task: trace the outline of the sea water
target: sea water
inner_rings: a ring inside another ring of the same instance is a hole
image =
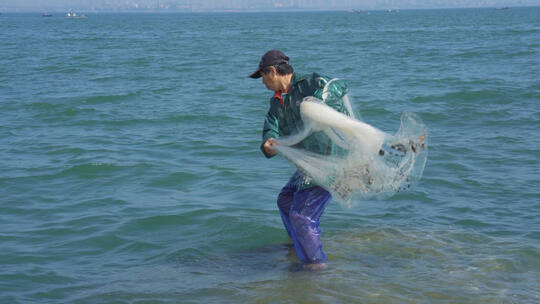
[[[507,10],[469,9],[350,13],[337,12],[154,14],[87,14],[87,19],[43,18],[38,14],[1,14],[0,23],[0,303],[430,303],[540,303],[540,8],[511,8]],[[261,54],[274,47],[285,51],[297,73],[315,72],[348,81],[353,106],[363,120],[389,133],[398,130],[401,112],[413,111],[429,126],[429,155],[423,178],[415,188],[381,201],[365,201],[349,211],[332,202],[322,217],[322,240],[329,268],[320,272],[298,271],[298,262],[281,222],[274,200],[295,168],[280,157],[266,160],[260,151],[262,125],[271,94],[260,81],[246,77],[257,67]]]

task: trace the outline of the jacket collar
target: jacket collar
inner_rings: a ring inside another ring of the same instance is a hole
[[[284,103],[282,95],[283,93],[287,94],[291,89],[298,81],[303,80],[295,73],[293,73],[293,77],[292,78],[287,91],[283,92],[281,90],[277,91],[274,92],[274,94],[273,98],[278,99],[283,107],[284,105]]]
[[[295,73],[293,73],[293,77],[291,79],[290,87],[294,86],[295,85],[299,82],[305,79],[305,76],[300,76],[299,74]]]

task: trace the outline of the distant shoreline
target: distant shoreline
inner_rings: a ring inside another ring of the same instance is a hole
[[[169,14],[212,13],[276,13],[299,12],[347,12],[351,10],[358,10],[364,12],[385,12],[389,11],[396,12],[402,11],[451,10],[474,10],[478,9],[499,10],[506,10],[526,8],[533,8],[540,7],[540,5],[516,5],[512,6],[506,6],[466,7],[452,7],[430,8],[395,8],[391,7],[383,9],[344,8],[334,9],[296,9],[292,8],[272,9],[212,9],[189,10],[171,9],[167,10],[161,9],[126,9],[110,10],[106,9],[102,10],[82,9],[76,9],[77,12],[88,14],[115,14],[119,13],[126,14]],[[58,8],[37,9],[5,8],[0,8],[0,13],[4,14],[13,13],[41,13],[46,11],[52,14],[65,14],[68,10],[62,10]]]

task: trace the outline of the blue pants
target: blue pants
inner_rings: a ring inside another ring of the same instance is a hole
[[[313,187],[298,191],[297,183],[293,177],[281,191],[278,197],[277,202],[284,225],[289,235],[292,240],[298,257],[303,264],[324,263],[327,259],[323,251],[320,238],[321,232],[319,228],[319,219],[331,198],[331,193],[320,187]]]

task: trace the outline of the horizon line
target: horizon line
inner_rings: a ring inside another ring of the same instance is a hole
[[[361,12],[394,11],[392,12],[411,10],[432,10],[455,9],[502,9],[534,7],[540,7],[540,5],[516,5],[512,6],[464,6],[432,7],[420,7],[398,8],[373,8],[369,9],[353,8],[280,8],[258,9],[199,9],[195,10],[175,9],[89,9],[74,9],[62,10],[58,8],[51,9],[17,8],[0,8],[0,13],[41,13],[43,12],[58,13],[76,12],[81,13],[165,13],[253,13],[276,12],[299,12],[303,11],[310,12],[335,12],[339,11],[350,12],[350,11]]]

